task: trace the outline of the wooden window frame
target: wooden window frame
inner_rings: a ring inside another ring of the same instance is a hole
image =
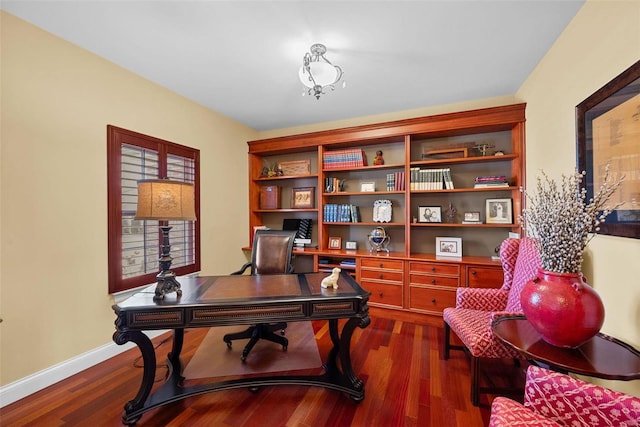
[[[122,269],[123,245],[122,196],[122,145],[128,145],[157,151],[159,160],[158,178],[165,178],[167,174],[167,157],[171,155],[179,156],[194,161],[195,208],[197,220],[193,223],[194,231],[194,262],[184,266],[172,267],[172,270],[177,276],[199,272],[201,265],[200,246],[201,242],[200,221],[200,177],[199,150],[150,136],[113,126],[107,125],[107,160],[108,236],[108,290],[110,294],[128,290],[148,284],[155,284],[157,272],[151,273],[144,273],[133,277],[123,278]]]

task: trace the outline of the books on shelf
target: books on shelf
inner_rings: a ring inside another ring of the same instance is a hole
[[[354,258],[348,258],[343,260],[338,264],[342,267],[349,268],[355,268],[356,264],[356,262]]]
[[[482,188],[503,187],[508,187],[509,185],[506,175],[494,175],[492,176],[476,176],[474,183],[474,188]]]
[[[324,151],[323,155],[323,169],[333,169],[368,166],[367,165],[366,155],[363,149],[345,149],[341,150]]]
[[[387,173],[386,178],[386,191],[405,191],[405,172],[399,172]]]
[[[433,190],[454,189],[454,185],[450,168],[422,169],[419,167],[412,167],[410,170],[410,190]]]
[[[350,222],[354,223],[361,222],[359,207],[355,205],[347,204],[325,204],[323,208],[323,222]]]

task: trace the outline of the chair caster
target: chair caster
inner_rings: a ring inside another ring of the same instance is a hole
[[[231,341],[227,341],[226,344],[228,349],[232,349],[232,343]]]
[[[288,347],[289,346],[283,345],[283,351],[287,351]]]

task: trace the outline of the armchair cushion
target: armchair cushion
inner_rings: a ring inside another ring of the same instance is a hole
[[[492,403],[491,414],[489,423],[489,427],[497,427],[501,426],[516,427],[559,427],[559,424],[533,411],[527,410],[519,403],[504,397],[496,397]]]
[[[508,298],[509,292],[502,289],[476,288],[458,288],[456,292],[456,308],[490,311],[503,310],[506,306]]]
[[[489,427],[511,426],[520,424],[512,424],[511,420],[527,419],[527,417],[541,416],[562,426],[571,427],[588,427],[597,426],[636,427],[640,425],[640,398],[635,397],[618,392],[559,373],[535,366],[528,367],[525,389],[524,405],[517,403],[506,398],[496,398],[492,404],[492,409]],[[546,425],[530,422],[531,426]]]
[[[525,237],[521,240],[518,251],[517,260],[516,259],[513,278],[506,307],[506,311],[523,313],[520,301],[520,296],[523,288],[526,283],[536,276],[536,274],[541,265],[537,244],[537,240]]]

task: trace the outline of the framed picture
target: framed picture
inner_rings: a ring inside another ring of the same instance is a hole
[[[363,192],[375,192],[375,182],[362,182],[360,191]]]
[[[315,187],[305,187],[301,188],[292,188],[292,200],[291,204],[294,209],[310,208],[314,208],[315,191]]]
[[[457,237],[436,237],[436,256],[455,257],[462,257],[462,239]]]
[[[420,206],[418,210],[418,222],[425,223],[438,223],[442,222],[441,213],[441,206]]]
[[[328,245],[329,249],[341,249],[341,238],[339,237],[329,237],[329,240]]]
[[[310,174],[310,160],[299,160],[297,161],[285,161],[277,163],[277,169],[282,171],[282,175],[286,176],[299,175],[306,175]]]
[[[623,203],[606,217],[605,222],[600,224],[598,233],[640,239],[640,180],[636,178],[640,165],[640,145],[638,141],[640,134],[640,60],[630,67],[576,106],[577,146],[577,170],[587,172],[582,184],[586,191],[586,200],[594,198],[594,189],[598,189],[602,183],[605,168],[608,163],[611,178],[617,179],[623,174],[625,178],[618,190],[610,199],[610,204]]]
[[[512,207],[512,199],[486,199],[486,224],[513,224]]]
[[[465,212],[464,215],[464,221],[475,222],[480,222],[480,212]]]

